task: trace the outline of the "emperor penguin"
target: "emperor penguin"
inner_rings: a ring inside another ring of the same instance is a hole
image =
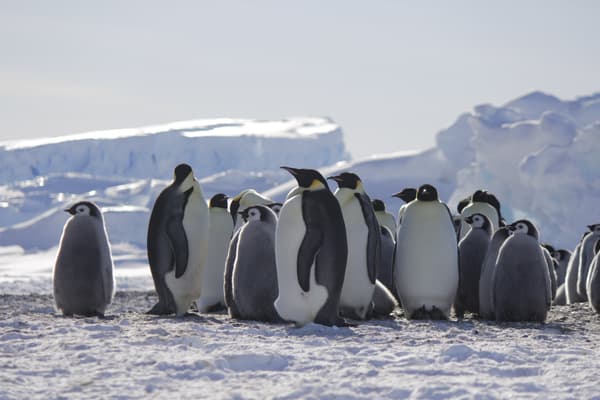
[[[550,252],[546,247],[542,245],[541,247],[543,252],[547,267],[550,280],[551,288],[551,300],[556,296],[557,288],[556,266],[558,265],[557,261],[553,259]]]
[[[274,203],[271,199],[257,192],[256,190],[250,188],[241,191],[240,193],[231,199],[230,212],[234,222],[234,231],[238,231],[244,223],[243,220],[239,217],[240,213],[248,207],[256,205],[266,205]]]
[[[275,247],[278,284],[278,297],[275,302],[275,308],[282,319],[302,325],[312,322],[330,326],[346,324],[338,315],[339,303],[345,274],[348,251],[345,223],[339,203],[330,190],[324,177],[316,170],[281,167],[293,175],[299,185],[290,191],[281,209],[276,229]]]
[[[494,233],[486,251],[481,271],[479,283],[479,316],[484,319],[489,320],[495,319],[494,311],[492,307],[492,297],[493,293],[492,284],[493,275],[500,248],[504,242],[510,235],[508,227],[499,227]]]
[[[459,253],[459,285],[454,305],[455,313],[458,318],[463,318],[465,310],[477,314],[479,313],[479,285],[482,267],[487,249],[491,239],[492,231],[492,227],[488,217],[483,214],[477,213],[465,217],[465,222],[472,227],[458,245]]]
[[[225,263],[230,239],[231,239],[233,228],[233,222],[228,210],[227,197],[224,193],[218,193],[211,198],[208,205],[209,221],[208,254],[201,281],[201,296],[195,301],[199,311],[203,313],[219,311],[225,308],[224,292],[223,288],[224,280]]]
[[[571,256],[571,252],[567,250],[563,249],[559,249],[552,252],[551,254],[553,258],[557,261],[558,265],[556,269],[557,279],[557,284],[558,286],[562,285],[565,281],[567,267]]]
[[[178,317],[186,314],[193,301],[200,297],[202,284],[201,280],[207,256],[209,233],[209,216],[208,207],[199,184],[190,166],[186,164],[179,164],[174,171],[174,181],[159,194],[151,213],[148,230],[148,259],[159,301],[148,313],[162,315],[175,313]]]
[[[381,282],[378,279],[376,282],[371,310],[369,312],[369,317],[386,317],[390,315],[398,306],[398,302],[395,297],[389,289]]]
[[[598,224],[588,225],[589,232],[585,237],[582,242],[578,263],[577,293],[584,301],[587,301],[586,283],[590,264],[594,256],[594,247],[595,243],[600,237],[600,223]]]
[[[413,319],[447,319],[457,291],[459,278],[458,259],[458,247],[450,212],[445,204],[439,200],[437,190],[431,185],[425,184],[418,188],[416,199],[407,204],[397,233],[394,278],[399,297],[407,317]]]
[[[364,188],[362,181],[355,173],[345,172],[328,178],[337,182],[338,188],[334,194],[341,207],[346,233],[348,251],[345,275],[340,300],[340,311],[342,316],[360,320],[365,319],[372,303],[378,267],[381,261],[381,231],[371,201]]]
[[[96,204],[88,201],[80,201],[65,210],[71,215],[64,226],[53,271],[53,291],[56,308],[61,311],[63,315],[70,316],[74,314],[88,316],[94,315],[103,317],[107,306],[111,303],[115,290],[114,269],[111,251],[102,213]]]
[[[566,291],[564,283],[560,285],[559,285],[557,289],[556,294],[553,300],[552,305],[566,305]]]
[[[586,289],[588,294],[588,300],[590,305],[596,313],[600,313],[600,239],[597,239],[595,243],[594,250],[594,256],[590,264],[588,276]]]
[[[500,208],[500,204],[496,196],[484,190],[476,190],[470,198],[464,199],[459,203],[458,208],[460,215],[463,220],[460,228],[459,239],[462,239],[470,229],[464,218],[473,214],[478,213],[486,215],[492,225],[492,231],[495,232],[503,223]]]
[[[521,321],[544,322],[552,301],[550,283],[546,261],[539,240],[538,230],[530,220],[519,220],[508,226],[511,234],[505,241],[500,249],[493,277],[493,299],[492,304],[496,321],[500,322],[509,321],[514,322]]]
[[[397,223],[397,227],[396,231],[398,230],[399,226],[402,222],[402,218],[406,208],[409,203],[416,199],[417,195],[417,189],[413,188],[404,188],[403,190],[392,195],[392,197],[399,198],[405,202],[400,208],[398,214]]]
[[[241,227],[238,240],[233,270],[232,282],[233,300],[237,308],[237,318],[269,322],[276,322],[281,321],[274,306],[278,293],[277,273],[275,257],[275,233],[277,221],[277,217],[274,211],[265,205],[247,207],[241,214],[246,223]]]
[[[394,235],[397,229],[395,218],[390,212],[386,211],[385,203],[379,199],[374,199],[372,202],[373,209],[378,222],[382,227],[387,227]]]
[[[578,243],[573,251],[568,263],[565,278],[565,288],[566,300],[567,304],[571,304],[586,301],[577,293],[577,287],[579,267],[579,260],[581,251],[582,243],[585,238],[591,232],[587,232],[583,234],[583,235],[579,243]]]

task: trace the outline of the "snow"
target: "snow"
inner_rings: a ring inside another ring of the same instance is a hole
[[[159,318],[143,314],[156,302],[145,249],[149,213],[157,195],[170,181],[175,164],[190,161],[207,198],[220,191],[232,196],[250,187],[276,200],[283,200],[294,183],[280,165],[318,168],[326,177],[348,170],[359,174],[370,197],[382,199],[394,214],[403,202],[390,196],[404,188],[432,183],[453,210],[459,200],[479,188],[487,188],[501,199],[503,215],[509,220],[519,217],[532,218],[541,231],[541,240],[571,250],[587,225],[600,222],[600,93],[567,101],[537,91],[501,106],[483,104],[459,116],[454,124],[438,133],[434,148],[381,154],[355,161],[346,152],[341,128],[328,118],[293,118],[275,121],[228,119],[187,121],[164,125],[0,144],[0,383],[0,398],[111,397],[128,398],[163,397],[257,398],[469,398],[476,397],[585,398],[597,396],[599,319],[587,304],[552,307],[546,324],[495,324],[468,318],[462,321],[432,322],[407,321],[399,311],[388,319],[370,321],[351,328],[331,328],[310,324],[302,328],[231,320],[224,314],[206,314],[183,318]],[[112,248],[118,292],[106,319],[60,317],[53,309],[51,274],[61,230],[69,216],[62,210],[77,199],[93,200],[102,207]]]

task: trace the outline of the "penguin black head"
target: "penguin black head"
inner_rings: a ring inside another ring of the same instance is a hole
[[[473,229],[482,229],[489,233],[491,233],[492,226],[490,221],[488,217],[480,213],[476,213],[471,215],[464,218],[464,220],[467,224],[471,225]]]
[[[401,199],[405,202],[408,203],[416,199],[417,197],[417,190],[414,188],[404,188],[403,190],[399,192],[392,195],[392,197],[396,197]]]
[[[297,182],[300,187],[315,190],[325,189],[330,190],[325,179],[318,171],[311,169],[304,169],[282,166],[281,168],[286,170],[293,175]]]
[[[278,202],[273,202],[265,205],[275,212],[275,214],[279,215],[279,213],[283,204]]]
[[[227,195],[226,195],[222,193],[218,193],[213,196],[210,200],[209,205],[210,208],[220,208],[227,209],[227,199],[228,199]]]
[[[593,234],[600,235],[600,224],[592,224],[587,226],[588,228]]]
[[[425,184],[421,186],[420,186],[417,192],[417,200],[422,201],[437,201],[438,199],[438,193],[435,187],[429,184]]]
[[[547,243],[544,243],[540,245],[550,252],[551,255],[556,252],[555,248],[551,245]]]
[[[192,168],[187,164],[184,163],[177,165],[174,171],[174,178],[175,184],[179,185],[180,184],[188,177],[191,172],[192,174]]]
[[[361,183],[360,178],[356,174],[348,172],[344,172],[339,175],[335,176],[331,176],[326,179],[334,180],[338,184],[339,188],[346,188],[354,190],[358,188]]]
[[[571,255],[571,254],[568,250],[562,249],[558,250],[557,250],[552,253],[552,257],[559,261],[565,260],[569,258]]]
[[[512,234],[525,234],[534,237],[536,240],[539,239],[539,234],[537,229],[532,222],[528,220],[523,219],[515,222],[508,226]]]
[[[374,211],[378,212],[379,211],[385,211],[385,204],[382,200],[378,199],[374,199],[372,202],[372,204]]]
[[[69,208],[63,211],[67,212],[72,215],[82,215],[96,217],[96,218],[101,217],[101,212],[97,205],[91,202],[87,201],[83,201],[76,203]]]
[[[498,213],[501,218],[500,206],[501,208],[500,203],[494,194],[491,193],[486,190],[476,190],[471,197],[472,202],[482,202],[487,203],[494,207]]]
[[[269,207],[261,205],[251,206],[238,213],[243,217],[244,222],[257,221],[261,221],[266,222],[278,219],[277,218],[274,211],[269,208]]]

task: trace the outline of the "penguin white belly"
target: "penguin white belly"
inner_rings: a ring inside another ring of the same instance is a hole
[[[201,294],[197,301],[197,305],[200,312],[207,312],[210,307],[220,303],[224,305],[224,271],[225,261],[233,228],[232,218],[228,211],[222,208],[217,208],[208,211],[210,215],[209,224],[208,253],[201,281]]]
[[[409,315],[415,310],[423,306],[429,311],[434,305],[447,316],[453,303],[458,285],[458,253],[455,232],[451,221],[445,206],[438,204],[420,204],[416,203],[407,207],[403,217],[403,221],[398,232],[396,258],[395,280],[400,298],[403,306]]]
[[[352,200],[343,209],[344,222],[345,222],[348,247],[348,255],[345,275],[340,300],[340,306],[355,309],[360,317],[363,318],[368,309],[373,297],[375,286],[369,279],[367,269],[367,249],[368,231],[359,202],[356,200]]]
[[[287,200],[281,209],[276,229],[276,237],[275,241],[276,251],[276,263],[279,295],[274,304],[277,312],[284,320],[293,321],[300,325],[312,322],[326,301],[328,296],[327,288],[316,283],[314,260],[311,267],[310,278],[310,288],[309,292],[304,292],[298,282],[297,266],[298,254],[301,244],[306,233],[306,227],[302,215],[302,194],[300,193]]]
[[[165,274],[165,281],[167,286],[171,292],[177,308],[176,315],[182,315],[187,312],[192,302],[200,296],[201,292],[201,279],[207,254],[209,221],[208,208],[204,200],[200,194],[199,188],[195,188],[189,198],[184,211],[183,226],[185,231],[188,244],[188,262],[184,274],[179,278],[175,278],[175,269]]]
[[[461,215],[460,240],[468,233],[470,227],[464,220],[464,218],[472,215],[478,213],[485,215],[490,220],[492,227],[492,233],[498,229],[499,225],[499,216],[497,210],[491,205],[487,203],[481,202],[476,202],[468,205],[462,210]]]

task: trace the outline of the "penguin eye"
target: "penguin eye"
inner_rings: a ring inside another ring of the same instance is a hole
[[[253,220],[253,221],[261,219],[260,218],[260,213],[259,211],[255,209],[251,209],[248,214],[249,216],[249,220]]]
[[[81,205],[76,208],[76,210],[77,214],[88,215],[90,215],[90,212],[89,207],[88,207],[84,205]]]
[[[523,233],[528,233],[528,229],[527,225],[523,223],[519,223],[518,225],[517,223],[517,231]]]

